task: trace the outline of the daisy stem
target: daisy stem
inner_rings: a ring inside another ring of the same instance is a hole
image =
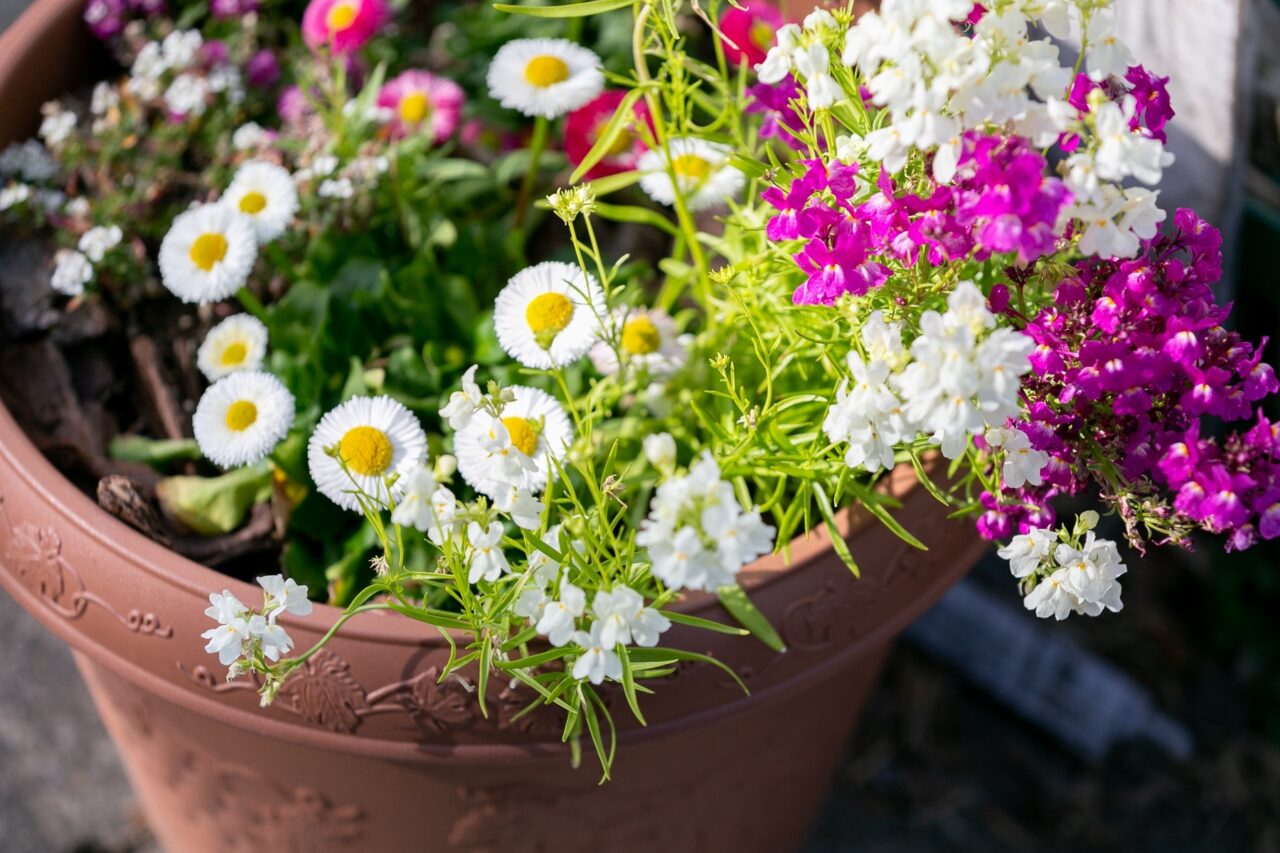
[[[236,294],[236,298],[244,309],[251,315],[265,323],[267,320],[267,313],[265,308],[261,301],[250,291],[248,287],[241,287]]]
[[[530,147],[530,162],[518,197],[514,223],[516,228],[523,228],[534,185],[537,178],[541,156],[545,148],[549,132],[549,120],[543,116],[538,116],[535,120]]]

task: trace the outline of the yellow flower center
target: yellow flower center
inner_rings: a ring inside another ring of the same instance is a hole
[[[402,121],[408,124],[416,124],[422,121],[427,115],[430,109],[430,101],[426,94],[418,91],[414,91],[402,98],[399,104],[399,115]]]
[[[569,298],[559,292],[547,292],[537,296],[528,303],[526,310],[526,321],[538,344],[545,349],[549,348],[554,338],[568,326],[574,316],[574,305]]]
[[[221,353],[221,362],[223,366],[232,367],[240,365],[244,363],[248,354],[248,348],[244,343],[237,341],[226,346]]]
[[[247,429],[256,422],[258,413],[257,408],[253,402],[245,400],[238,400],[229,406],[226,413],[226,424],[229,429],[236,432],[241,432]]]
[[[655,352],[659,349],[661,342],[661,336],[654,323],[647,317],[642,315],[631,318],[624,325],[621,338],[621,348],[630,355],[647,355]]]
[[[766,22],[758,20],[751,27],[749,33],[749,39],[756,47],[762,50],[766,50],[771,47],[775,38],[776,32],[772,26]]]
[[[203,271],[208,272],[225,257],[228,246],[227,239],[220,233],[205,233],[197,237],[192,244],[189,253],[191,261]]]
[[[636,135],[628,126],[620,131],[606,152],[606,156],[615,157],[622,155],[632,147]],[[593,145],[607,126],[607,120],[600,122],[593,130],[590,137]]]
[[[708,160],[698,155],[692,154],[682,154],[674,159],[672,166],[674,171],[677,175],[694,179],[699,181],[703,180],[710,174],[712,166]]]
[[[387,435],[379,429],[368,426],[358,426],[348,431],[340,441],[339,450],[342,459],[351,471],[361,476],[372,477],[382,475],[391,465],[393,454],[393,447]]]
[[[501,419],[508,432],[512,445],[526,455],[532,457],[537,447],[538,436],[530,422],[522,417],[512,416]]]
[[[358,13],[358,4],[351,2],[341,2],[331,8],[326,17],[326,26],[332,34],[344,31],[353,24]]]
[[[238,204],[239,210],[245,214],[252,215],[259,213],[267,207],[267,199],[262,193],[255,191],[251,191],[242,196]]]
[[[540,88],[546,88],[565,81],[570,77],[570,71],[568,65],[558,57],[550,55],[541,55],[531,59],[526,66],[524,74],[526,80],[530,85]]]

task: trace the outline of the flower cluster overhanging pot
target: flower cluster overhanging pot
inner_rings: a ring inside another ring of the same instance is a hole
[[[740,673],[752,692],[746,697],[722,672],[708,665],[689,665],[644,704],[647,729],[622,713],[616,780],[599,787],[594,769],[572,770],[557,714],[545,709],[517,718],[529,691],[491,683],[486,720],[465,678],[436,683],[449,647],[425,626],[380,614],[361,616],[288,682],[273,706],[263,710],[251,682],[225,683],[200,646],[206,592],[225,586],[247,601],[253,590],[162,548],[103,512],[44,460],[6,410],[0,408],[0,584],[40,621],[70,645],[159,839],[169,850],[324,849],[394,850],[422,846],[426,832],[444,849],[782,850],[797,844],[819,808],[857,716],[894,636],[964,573],[984,547],[966,524],[945,521],[947,510],[917,485],[909,467],[896,472],[889,485],[929,551],[919,551],[856,511],[839,520],[864,572],[855,582],[822,532],[792,544],[790,565],[773,556],[745,568],[741,582],[787,642],[787,652],[777,655],[756,640],[675,628],[668,644],[714,655]],[[0,98],[4,141],[21,137],[34,124],[37,104],[83,80],[90,51],[79,20],[80,0],[41,0],[0,40]],[[339,610],[322,607],[312,619],[285,622],[301,646],[311,645],[336,620]],[[711,618],[727,618],[712,597],[694,593],[678,609]]]

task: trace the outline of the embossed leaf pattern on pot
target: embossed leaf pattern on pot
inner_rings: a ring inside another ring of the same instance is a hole
[[[476,697],[469,692],[454,678],[448,678],[443,683],[439,682],[439,669],[433,666],[413,682],[410,690],[403,700],[408,711],[419,724],[438,732],[443,732],[459,728],[464,728],[474,724],[478,711]]]
[[[352,733],[359,727],[363,715],[369,708],[366,692],[351,674],[349,664],[335,653],[323,648],[289,677],[279,691],[277,700],[284,703],[306,720],[336,732]]]
[[[11,542],[10,557],[29,586],[40,596],[55,601],[60,601],[65,591],[65,582],[61,556],[61,539],[53,529],[23,522],[14,529]]]

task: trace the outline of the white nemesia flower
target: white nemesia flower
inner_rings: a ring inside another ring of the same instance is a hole
[[[479,492],[495,499],[506,494],[512,485],[540,494],[554,474],[553,458],[559,459],[573,439],[573,428],[567,415],[555,398],[543,391],[523,386],[511,386],[514,399],[504,405],[499,418],[483,415],[474,418],[455,435],[455,454],[458,459],[458,469],[464,479]]]
[[[202,633],[201,638],[209,640],[204,649],[207,653],[218,654],[220,663],[228,667],[242,656],[245,644],[250,638],[249,620],[240,615]]]
[[[997,551],[998,556],[1008,561],[1014,577],[1023,578],[1035,573],[1050,555],[1058,538],[1055,532],[1046,528],[1032,528],[1027,533],[1014,536],[1010,543]]]
[[[669,433],[663,432],[646,436],[642,445],[645,458],[659,471],[668,474],[674,469],[677,459],[677,447],[674,437]]]
[[[248,611],[247,606],[240,602],[237,597],[228,590],[222,592],[209,594],[210,607],[204,611],[205,615],[216,620],[220,624],[225,624],[236,618],[246,615]]]
[[[233,468],[253,464],[267,457],[285,437],[292,425],[295,412],[294,397],[274,375],[258,371],[233,373],[210,386],[201,397],[193,417],[193,430],[202,454],[222,468]]]
[[[53,272],[50,279],[50,286],[57,292],[73,297],[81,295],[85,287],[93,278],[93,267],[88,258],[81,252],[68,249],[60,249],[55,255]]]
[[[503,572],[509,569],[508,561],[500,545],[503,534],[503,525],[497,521],[491,522],[487,528],[483,528],[478,522],[469,522],[467,533],[470,548],[468,582],[474,584],[483,579],[489,581],[497,580]]]
[[[494,306],[494,325],[501,347],[513,358],[527,367],[550,369],[567,365],[586,354],[597,340],[599,317],[604,312],[604,297],[598,281],[574,265],[550,260],[527,268],[513,276],[498,295]]]
[[[683,366],[687,359],[692,336],[679,334],[673,319],[663,310],[638,307],[621,307],[612,312],[608,320],[613,326],[619,349],[624,363],[642,370],[657,378],[669,376]],[[620,368],[618,353],[604,340],[596,342],[589,353],[595,368],[604,375],[615,375]]]
[[[249,161],[240,166],[222,198],[223,203],[248,219],[259,243],[267,243],[281,236],[292,222],[298,208],[298,195],[292,176],[281,166],[265,161]]]
[[[391,516],[392,523],[404,527],[409,527],[425,532],[437,526],[433,501],[438,485],[432,471],[424,465],[409,472],[405,478],[404,490]]]
[[[95,116],[103,116],[118,105],[120,99],[118,91],[109,83],[104,80],[95,85],[91,98],[91,113]]]
[[[303,617],[310,615],[313,610],[313,603],[309,600],[307,586],[298,584],[291,578],[286,579],[279,574],[257,578],[257,582],[269,597],[264,611],[273,623],[280,613],[287,613],[294,616]]]
[[[325,179],[319,186],[316,192],[319,197],[345,200],[353,197],[355,192],[353,183],[348,177]]]
[[[447,404],[439,411],[439,415],[447,421],[451,429],[458,431],[467,427],[480,408],[483,401],[483,393],[474,379],[479,365],[473,365],[466,370],[461,378],[461,389],[452,393]]]
[[[62,109],[58,104],[46,105],[46,114],[38,130],[38,134],[45,144],[50,147],[57,147],[69,139],[77,124],[77,118],[75,113],[69,110]]]
[[[1002,439],[1000,445],[1005,454],[1002,470],[1002,478],[1006,486],[1011,489],[1021,489],[1024,485],[1041,486],[1043,481],[1041,472],[1049,460],[1049,453],[1032,448],[1028,435],[1022,430],[1016,428],[1003,431]]]
[[[233,148],[239,151],[246,151],[260,148],[268,144],[271,139],[271,135],[255,122],[247,122],[235,130],[231,137]]]
[[[268,329],[261,321],[249,314],[236,314],[225,319],[209,331],[197,352],[197,367],[211,382],[233,373],[246,370],[258,370],[262,365],[266,355],[268,342]]]
[[[12,143],[0,153],[0,175],[16,175],[27,181],[40,182],[47,181],[56,174],[58,166],[46,147],[36,140],[30,139],[22,143]]]
[[[638,159],[637,168],[643,175],[639,185],[651,199],[663,205],[674,206],[679,192],[689,210],[698,211],[717,206],[736,196],[745,184],[745,175],[728,163],[733,151],[729,146],[692,137],[681,137],[669,140],[670,159],[659,149],[648,150]]]
[[[573,641],[582,647],[583,651],[575,662],[571,674],[576,679],[587,679],[593,684],[600,685],[605,679],[621,680],[623,676],[622,664],[613,646],[606,644],[602,627],[598,622],[591,626],[590,632],[578,631],[573,636]]]
[[[31,189],[28,185],[20,183],[11,183],[0,190],[0,211],[4,211],[16,206],[30,199],[32,194]]]
[[[344,509],[361,511],[356,489],[377,501],[397,500],[404,494],[409,474],[426,464],[427,456],[427,438],[416,417],[402,404],[387,396],[373,397],[354,397],[326,413],[317,426],[308,444],[308,460],[311,476],[320,492]],[[389,487],[387,481],[392,478],[396,481]]]
[[[670,621],[659,612],[645,606],[645,600],[639,593],[628,587],[623,586],[610,591],[602,590],[596,593],[591,606],[592,613],[601,629],[599,638],[605,648],[614,648],[617,644],[629,645],[633,642],[641,647],[652,647],[657,645],[660,635],[671,626]]]
[[[539,116],[550,119],[558,117],[587,104],[603,91],[604,81],[600,58],[588,49],[564,39],[533,38],[513,40],[502,46],[495,55],[487,72],[487,84],[491,95],[504,107],[516,110],[528,116]]]
[[[535,627],[538,633],[545,635],[553,646],[560,647],[565,645],[572,639],[576,626],[576,619],[582,615],[586,607],[585,591],[565,580],[560,584],[559,599],[547,601],[542,610],[542,614]]]
[[[495,507],[500,511],[508,514],[518,527],[527,530],[537,530],[541,523],[541,516],[546,507],[533,493],[526,489],[513,485],[505,492],[495,499]]]
[[[165,105],[173,115],[182,117],[199,116],[206,112],[209,87],[205,78],[194,74],[180,74],[169,85],[164,94]]]
[[[109,226],[98,226],[90,229],[82,235],[78,243],[78,249],[95,264],[100,263],[108,252],[123,240],[123,232],[119,226],[113,225]]]
[[[163,284],[184,302],[205,304],[228,298],[245,284],[257,259],[257,243],[252,229],[246,218],[220,204],[206,204],[191,209],[177,216],[163,241],[159,253],[159,265]]]
[[[256,640],[266,658],[274,663],[293,648],[293,642],[291,638],[283,628],[262,614],[253,614],[248,621],[248,630],[250,639]]]

